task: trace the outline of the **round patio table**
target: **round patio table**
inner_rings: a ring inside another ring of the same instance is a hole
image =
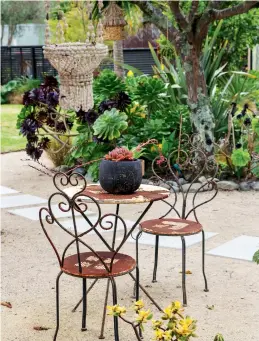
[[[80,201],[85,202],[92,202],[91,197],[99,204],[116,204],[116,216],[120,215],[119,214],[119,209],[121,204],[127,205],[136,204],[140,204],[147,203],[146,207],[132,226],[128,231],[120,247],[121,248],[133,232],[143,218],[150,209],[155,201],[164,200],[169,197],[170,191],[162,187],[150,185],[142,184],[137,191],[131,194],[110,194],[103,190],[101,186],[97,184],[93,184],[86,187],[84,191],[82,191],[82,200],[79,196]],[[79,193],[82,187],[78,186],[74,186],[66,189],[64,191],[69,197],[73,197],[75,194]],[[161,308],[140,283],[139,285],[140,288],[159,310],[162,311]],[[101,333],[100,338],[103,338],[104,323],[105,319],[106,311],[106,306],[103,315],[103,320]],[[81,299],[74,308],[73,311],[75,311],[83,299]],[[115,218],[114,230],[118,229],[117,228],[117,219]],[[129,274],[136,283],[136,277],[131,273]],[[107,298],[109,287],[109,280],[107,285],[106,300]],[[97,280],[89,287],[88,292],[89,292]],[[86,216],[86,219],[91,226],[92,224]],[[89,199],[86,197],[89,196]]]

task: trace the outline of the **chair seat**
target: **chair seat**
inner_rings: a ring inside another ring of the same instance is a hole
[[[202,225],[194,221],[182,219],[170,219],[164,218],[162,219],[158,219],[148,220],[141,223],[140,224],[141,230],[147,233],[152,234],[158,235],[177,236],[183,236],[196,234],[202,231]]]
[[[125,254],[117,253],[113,261],[112,272],[107,271],[107,270],[99,258],[92,252],[86,252],[80,254],[81,265],[82,269],[82,273],[79,272],[78,254],[76,254],[66,257],[64,260],[63,266],[61,270],[66,273],[73,276],[95,278],[103,278],[114,277],[122,275],[130,272],[135,269],[136,265],[136,261],[131,257]],[[108,267],[110,270],[110,265],[114,252],[110,252],[96,251],[98,255]]]

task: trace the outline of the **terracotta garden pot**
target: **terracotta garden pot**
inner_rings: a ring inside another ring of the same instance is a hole
[[[136,191],[139,187],[141,183],[142,179],[142,167],[141,160],[125,161],[118,161],[102,160],[100,164],[100,169],[99,178],[100,184],[103,189],[109,193],[114,194],[130,194]]]

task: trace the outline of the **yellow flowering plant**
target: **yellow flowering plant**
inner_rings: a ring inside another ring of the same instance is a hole
[[[191,337],[195,337],[196,321],[187,316],[185,318],[182,314],[183,310],[181,303],[179,301],[175,301],[165,308],[162,315],[161,320],[152,320],[152,327],[154,331],[154,341],[188,341]],[[133,322],[126,319],[124,315],[126,311],[125,307],[120,307],[119,305],[111,306],[106,307],[109,311],[109,315],[117,316],[127,323],[132,325],[134,331],[138,341],[142,340],[141,339],[141,331],[145,331],[144,330],[143,324],[147,322],[152,319],[153,315],[149,309],[144,311],[144,302],[141,300],[135,302],[133,309],[136,313],[136,316]]]

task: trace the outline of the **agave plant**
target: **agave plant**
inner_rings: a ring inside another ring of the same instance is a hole
[[[93,126],[94,131],[94,135],[98,137],[99,138],[107,139],[111,141],[119,137],[120,137],[121,133],[128,127],[127,119],[127,115],[124,113],[119,112],[117,109],[114,108],[109,111],[105,111],[95,122]]]

